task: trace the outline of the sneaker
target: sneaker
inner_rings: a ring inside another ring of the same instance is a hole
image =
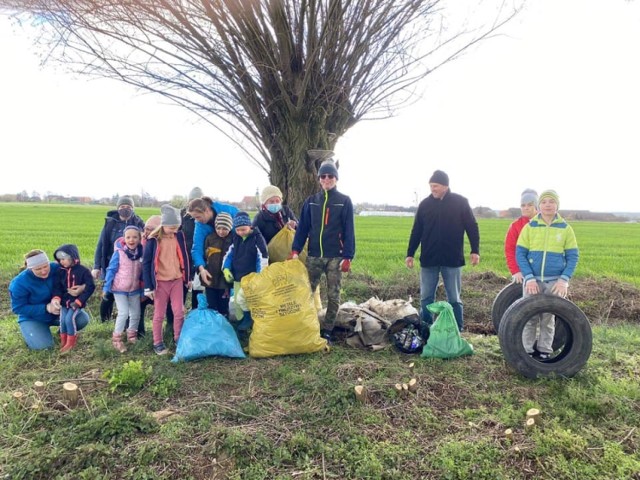
[[[168,353],[168,351],[165,347],[164,343],[161,343],[153,346],[154,352],[158,355],[164,355]]]
[[[550,359],[552,354],[544,352],[540,352],[536,350],[536,351],[533,352],[528,354],[532,357],[532,358],[538,361],[545,361]]]

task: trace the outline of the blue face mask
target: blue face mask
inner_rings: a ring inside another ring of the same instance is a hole
[[[266,206],[268,211],[271,213],[275,214],[279,212],[282,209],[282,205],[280,204],[270,204]]]

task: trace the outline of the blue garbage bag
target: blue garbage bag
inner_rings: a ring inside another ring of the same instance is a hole
[[[171,362],[189,361],[210,356],[218,356],[236,358],[246,358],[235,331],[226,318],[215,310],[208,309],[205,294],[198,294],[198,308],[190,312],[185,319],[177,346],[176,353]]]

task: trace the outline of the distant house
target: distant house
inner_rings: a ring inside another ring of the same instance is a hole
[[[258,210],[260,206],[259,199],[256,195],[252,195],[254,196],[245,196],[241,201],[239,207],[242,210]]]

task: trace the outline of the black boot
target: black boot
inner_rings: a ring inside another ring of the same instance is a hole
[[[102,299],[100,305],[100,317],[102,322],[110,321],[113,313],[114,296],[110,293],[107,293]]]
[[[321,329],[320,332],[320,337],[326,340],[329,345],[331,345],[335,342],[335,338],[333,329]]]

